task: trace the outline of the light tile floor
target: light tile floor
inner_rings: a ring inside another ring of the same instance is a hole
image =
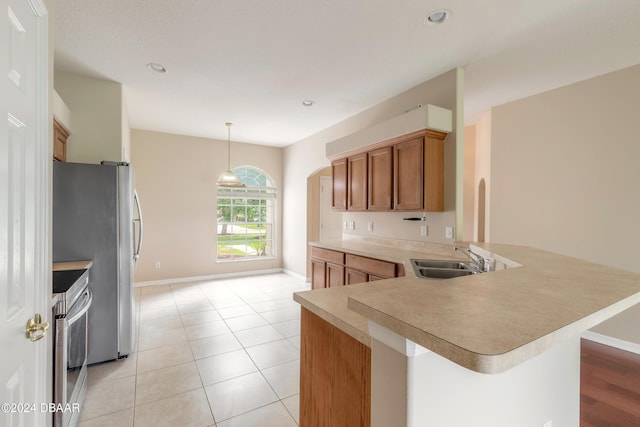
[[[297,427],[299,410],[299,355],[300,307],[292,298],[293,292],[308,290],[310,285],[284,273],[210,281],[137,288],[138,318],[138,351],[123,360],[89,366],[87,396],[81,410],[79,427],[161,427],[165,426],[220,427]]]

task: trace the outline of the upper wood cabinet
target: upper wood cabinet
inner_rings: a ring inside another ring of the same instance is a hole
[[[393,182],[393,147],[384,147],[368,153],[368,209],[374,211],[387,211],[392,208]]]
[[[394,175],[394,209],[403,211],[422,210],[424,193],[423,192],[423,174],[424,168],[423,147],[424,137],[417,137],[399,143],[394,145],[393,150],[394,165],[393,169]]]
[[[446,134],[434,131],[427,131],[424,140],[424,211],[431,212],[440,212],[444,211],[444,141]]]
[[[342,159],[334,160],[331,165],[332,179],[332,208],[338,210],[347,210],[347,158]]]
[[[367,153],[362,153],[348,158],[347,174],[348,176],[347,197],[348,201],[348,210],[361,211],[367,210],[368,207],[367,202],[368,194],[367,189],[368,185],[367,162]]]
[[[53,159],[57,161],[66,161],[66,145],[69,134],[54,118],[53,123]]]
[[[333,209],[360,211],[420,211],[435,212],[444,211],[444,143],[447,133],[429,130],[423,130],[388,140],[359,150],[344,158],[332,161],[333,179]],[[342,200],[346,193],[346,207],[336,202]]]

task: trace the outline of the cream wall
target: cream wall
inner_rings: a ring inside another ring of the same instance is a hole
[[[425,238],[420,237],[419,223],[402,221],[402,217],[406,217],[408,213],[350,213],[342,215],[344,220],[353,220],[356,224],[356,229],[351,233],[412,240],[435,241],[444,241],[444,226],[455,226],[456,134],[456,126],[461,126],[456,120],[457,90],[458,78],[462,70],[452,70],[448,72],[397,95],[373,107],[351,117],[286,148],[284,154],[285,185],[283,241],[284,248],[283,259],[284,268],[301,275],[306,275],[306,232],[306,187],[307,177],[320,168],[331,164],[326,157],[325,144],[394,117],[420,104],[431,104],[454,111],[454,131],[449,135],[445,144],[445,213],[427,213],[428,220],[427,224],[432,231],[429,237]],[[374,232],[367,232],[367,223],[371,219],[374,223]]]
[[[256,270],[269,270],[281,267],[281,222],[283,181],[282,172],[282,149],[278,148],[238,143],[231,143],[231,167],[252,166],[262,170],[273,180],[277,188],[278,200],[276,211],[276,258],[267,260],[224,262],[216,262],[216,182],[218,177],[227,167],[227,142],[223,141],[133,129],[131,133],[131,159],[136,175],[136,188],[140,197],[144,221],[144,238],[135,278],[136,282],[142,282],[201,277]],[[160,262],[161,268],[155,269],[156,261]],[[233,159],[242,159],[241,164]]]
[[[469,241],[475,240],[474,235],[474,228],[476,208],[476,167],[475,163],[476,155],[476,127],[473,125],[465,127],[464,132],[464,163],[463,174],[464,178],[463,203],[463,233],[462,240]]]
[[[490,111],[481,116],[475,124],[475,157],[474,202],[474,218],[481,216],[479,212],[481,208],[480,203],[479,187],[482,179],[485,183],[484,231],[485,241],[490,241],[490,219],[491,215],[489,202],[491,195],[491,114]],[[475,219],[473,229],[473,240],[479,240],[478,221]]]
[[[638,245],[640,238],[640,192],[638,188],[640,181],[638,115],[640,111],[640,66],[635,66],[494,108],[491,121],[491,241],[532,246],[640,273]],[[594,329],[625,340],[640,343],[640,307],[635,307]]]
[[[71,162],[92,163],[99,163],[103,160],[116,161],[126,161],[126,150],[123,150],[123,142],[127,144],[128,120],[123,109],[123,97],[121,84],[114,82],[86,77],[70,73],[56,72],[54,78],[55,89],[71,112],[72,130],[67,143],[67,161]]]
[[[126,102],[123,95],[121,98],[121,161],[130,162],[131,158],[131,132]]]

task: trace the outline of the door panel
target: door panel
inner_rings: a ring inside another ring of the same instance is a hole
[[[388,211],[392,209],[393,183],[393,151],[392,147],[385,147],[369,152],[368,163],[369,168],[368,173],[369,210],[382,211]]]
[[[347,158],[333,161],[331,166],[332,176],[332,208],[338,210],[347,210]]]
[[[423,138],[419,137],[411,140],[400,143],[394,146],[394,209],[406,211],[423,209]]]
[[[40,403],[47,402],[46,383],[46,352],[50,344],[47,337],[33,342],[26,337],[26,323],[39,311],[45,323],[50,320],[50,309],[46,302],[50,300],[50,266],[48,248],[48,177],[50,172],[48,110],[47,16],[45,7],[40,0],[2,0],[3,9],[7,11],[0,20],[0,31],[8,40],[0,44],[1,63],[7,65],[5,77],[1,79],[2,113],[7,119],[0,142],[0,341],[5,351],[0,352],[0,403],[18,405],[0,412],[0,426],[18,426],[45,425],[47,413],[40,411]],[[24,404],[38,405],[26,412]]]
[[[326,287],[326,262],[319,260],[311,259],[311,279],[312,289],[321,289]]]
[[[347,174],[348,176],[348,188],[347,193],[348,205],[347,210],[362,211],[367,209],[367,180],[367,153],[362,153],[348,158]]]
[[[344,285],[344,266],[340,265],[334,264],[327,262],[326,265],[326,273],[327,287],[331,287],[342,286]]]

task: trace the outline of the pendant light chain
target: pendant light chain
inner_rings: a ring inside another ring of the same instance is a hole
[[[230,140],[230,129],[233,124],[234,123],[229,122],[225,123],[228,129],[227,152],[227,170],[220,175],[216,184],[219,187],[231,187],[236,188],[241,187],[243,188],[247,186],[242,183],[239,177],[231,171],[230,160],[231,153]]]
[[[230,122],[225,123],[228,129],[228,148],[227,153],[228,155],[227,170],[231,171],[230,164],[230,129],[233,124]]]

